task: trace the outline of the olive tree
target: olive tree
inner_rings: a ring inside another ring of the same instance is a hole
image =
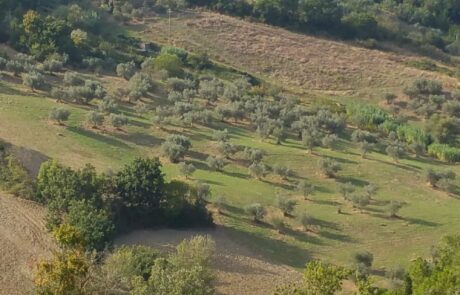
[[[38,72],[34,71],[31,72],[22,74],[23,85],[29,87],[33,92],[35,89],[39,89],[44,86],[45,82],[43,75]]]
[[[297,201],[292,199],[288,199],[284,197],[280,196],[278,196],[275,201],[275,206],[281,210],[284,216],[291,216],[291,215],[294,210],[296,205],[297,205]]]
[[[171,162],[176,163],[185,156],[186,152],[190,149],[192,145],[188,137],[181,135],[170,135],[166,140],[161,146],[161,151],[164,156],[168,157]]]
[[[62,108],[54,108],[50,111],[49,115],[49,119],[53,121],[54,121],[60,125],[64,124],[62,122],[66,121],[68,120],[70,115],[70,111],[66,109]]]
[[[245,209],[246,213],[252,217],[254,222],[259,222],[264,218],[267,213],[265,207],[258,203],[254,203],[245,207]]]
[[[183,175],[188,179],[196,170],[195,166],[192,163],[188,164],[184,162],[180,162],[182,163],[179,163],[179,172]]]
[[[296,188],[299,193],[301,193],[305,200],[308,200],[308,197],[313,194],[315,190],[315,186],[306,181],[300,181],[297,185],[297,187]]]
[[[319,161],[319,167],[325,176],[329,178],[334,178],[336,177],[336,173],[340,171],[342,169],[339,163],[336,161],[330,158],[324,158]]]
[[[109,120],[111,124],[114,128],[119,129],[122,127],[127,125],[129,121],[127,117],[123,114],[118,115],[113,113],[109,115]]]
[[[124,78],[125,80],[129,80],[136,72],[136,64],[133,62],[135,61],[130,61],[130,62],[118,64],[116,68],[116,72],[118,76]]]
[[[104,121],[104,115],[99,113],[95,111],[91,111],[87,114],[86,118],[86,122],[93,128],[96,128],[102,125]]]

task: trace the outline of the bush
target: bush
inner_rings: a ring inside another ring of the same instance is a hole
[[[62,108],[53,108],[49,114],[49,119],[58,123],[58,124],[62,124],[63,121],[67,121],[70,115],[70,111],[66,109]]]
[[[0,188],[5,191],[10,193],[16,196],[29,199],[33,199],[35,195],[35,185],[32,179],[26,169],[11,155],[10,155],[4,150],[5,148],[0,143]]]
[[[433,157],[435,157],[440,160],[452,163],[459,162],[460,162],[460,148],[453,147],[446,144],[440,144],[434,143],[428,146],[428,154]]]
[[[265,165],[262,163],[257,163],[255,162],[248,167],[249,173],[251,176],[257,179],[259,179],[263,178],[266,174],[267,171]]]
[[[106,96],[99,104],[98,106],[98,110],[103,113],[109,114],[117,112],[118,106],[117,102],[113,99],[109,97]]]
[[[187,178],[193,174],[196,170],[195,166],[194,165],[190,163],[191,164],[184,163],[186,162],[182,162],[180,163],[179,164],[179,172],[182,174]]]
[[[372,130],[376,130],[379,125],[383,123],[389,119],[389,115],[384,111],[374,106],[366,104],[348,104],[346,111],[348,116],[352,122],[361,128]]]
[[[171,46],[163,46],[161,49],[160,54],[165,54],[174,55],[178,57],[183,64],[185,64],[187,60],[188,54],[184,49]]]
[[[295,206],[297,205],[297,201],[293,200],[294,199],[289,199],[279,196],[278,196],[275,201],[275,206],[281,210],[284,216],[290,216],[294,210]]]
[[[150,78],[146,75],[142,73],[136,73],[129,79],[128,88],[128,94],[130,101],[132,100],[136,100],[145,95],[150,91],[152,90],[154,86]]]

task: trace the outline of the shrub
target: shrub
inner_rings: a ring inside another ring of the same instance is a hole
[[[294,210],[295,206],[297,205],[297,201],[293,200],[294,199],[289,199],[279,196],[278,196],[275,201],[275,206],[281,210],[284,216],[288,216],[291,215]]]
[[[297,191],[302,194],[305,199],[308,199],[308,195],[309,196],[314,193],[315,189],[315,186],[311,184],[306,181],[300,181],[297,186]]]
[[[225,130],[214,130],[212,136],[213,140],[218,141],[225,142],[229,140],[229,133],[227,129],[223,129]]]
[[[130,99],[130,101],[132,100],[136,100],[145,95],[152,89],[154,85],[148,76],[142,73],[136,73],[129,79],[128,86],[128,95]]]
[[[390,217],[395,217],[399,216],[397,215],[399,211],[403,206],[403,203],[402,203],[398,201],[392,200],[389,205],[388,210]]]
[[[311,226],[314,224],[314,220],[312,217],[305,213],[301,213],[298,217],[298,222],[301,224],[305,231],[308,231],[310,226]]]
[[[433,157],[435,157],[440,160],[452,163],[459,162],[460,162],[460,149],[455,147],[450,146],[446,144],[442,144],[434,143],[428,146],[428,154]]]
[[[388,120],[390,116],[386,112],[379,108],[371,105],[365,104],[348,104],[346,110],[348,116],[352,122],[361,128],[367,129],[376,130],[378,126]]]
[[[273,216],[270,218],[270,222],[276,230],[280,233],[286,228],[286,224],[284,220],[281,216]]]
[[[187,51],[181,48],[170,46],[163,46],[161,49],[160,54],[165,54],[174,55],[178,57],[184,65],[185,61],[186,62],[188,55]]]
[[[253,163],[258,163],[262,161],[264,154],[263,150],[246,147],[243,152],[244,156],[244,158],[252,162]]]
[[[98,110],[103,113],[109,114],[117,112],[118,106],[117,102],[113,99],[109,97],[106,96],[99,104],[98,106]]]
[[[293,171],[288,167],[283,166],[278,164],[275,164],[273,168],[273,172],[277,175],[279,175],[282,179],[286,179],[291,176],[293,176]]]
[[[257,179],[259,179],[263,178],[266,174],[266,168],[264,164],[262,163],[257,163],[255,162],[248,167],[249,173],[251,176]]]

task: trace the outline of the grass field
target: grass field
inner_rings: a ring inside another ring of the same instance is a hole
[[[138,117],[125,105],[131,124],[124,131],[95,130],[84,126],[84,116],[90,107],[65,105],[73,113],[66,127],[51,124],[47,119],[48,111],[57,105],[55,101],[37,94],[32,94],[19,85],[3,82],[1,88],[0,137],[9,143],[60,161],[68,166],[79,167],[86,163],[94,164],[99,170],[114,169],[138,156],[157,156],[162,139],[170,132],[180,132],[192,138],[193,148],[187,159],[199,169],[191,178],[211,184],[214,197],[223,195],[229,204],[225,214],[217,217],[218,222],[230,229],[235,238],[264,256],[277,262],[300,268],[311,258],[321,258],[338,263],[348,263],[353,252],[359,249],[368,250],[374,253],[376,268],[407,264],[411,258],[428,253],[430,246],[436,243],[443,235],[454,232],[459,220],[460,201],[456,197],[432,189],[424,183],[422,176],[423,170],[429,167],[436,169],[452,169],[460,174],[460,168],[429,159],[406,158],[395,164],[387,155],[375,152],[363,159],[353,143],[342,139],[337,150],[317,149],[314,154],[307,154],[298,141],[288,140],[284,145],[277,145],[270,141],[262,142],[246,125],[228,125],[216,124],[213,128],[198,126],[187,128],[179,126],[167,126],[162,130],[151,124],[148,119]],[[229,128],[232,143],[264,149],[267,154],[266,159],[267,164],[283,164],[294,170],[297,176],[286,182],[273,175],[261,181],[249,178],[246,168],[237,161],[231,161],[222,173],[209,171],[205,163],[206,155],[215,153],[214,145],[210,142],[212,129]],[[288,221],[293,227],[285,234],[280,234],[268,225],[254,225],[243,212],[244,205],[259,202],[270,207],[271,212],[275,211],[273,204],[276,194],[298,198],[296,214],[305,211],[312,215],[319,226],[315,232],[303,233],[293,219]],[[344,202],[337,191],[337,185],[350,181],[360,188],[369,183],[377,185],[379,189],[374,201],[363,213]],[[317,162],[322,156],[328,156],[340,162],[343,168],[337,180],[324,178],[319,171]],[[311,201],[306,201],[293,190],[294,180],[307,179],[318,187]],[[402,219],[388,219],[386,211],[388,201],[393,199],[408,203],[400,212]],[[163,159],[164,169],[168,178],[180,178],[177,167]],[[342,207],[343,214],[337,214],[337,207]]]
[[[396,163],[382,151],[376,150],[363,159],[356,145],[347,139],[352,131],[351,126],[335,150],[318,148],[311,154],[307,153],[298,140],[291,139],[279,146],[271,140],[261,141],[246,123],[236,124],[217,122],[210,126],[153,125],[150,113],[140,116],[134,112],[131,104],[122,103],[121,109],[129,118],[130,124],[121,131],[106,126],[97,130],[84,125],[85,114],[96,105],[61,105],[40,92],[34,93],[22,86],[19,80],[5,73],[0,74],[0,138],[28,153],[27,167],[35,172],[42,159],[54,158],[67,165],[77,168],[89,163],[97,167],[99,171],[114,170],[138,156],[147,157],[159,156],[160,145],[169,133],[182,133],[192,140],[193,147],[185,159],[199,168],[190,181],[203,181],[211,185],[213,197],[223,196],[228,202],[223,214],[214,217],[232,239],[273,262],[301,269],[309,259],[318,258],[341,264],[350,264],[352,253],[358,250],[368,250],[374,254],[376,275],[380,270],[408,264],[410,260],[420,255],[428,255],[431,246],[437,243],[442,236],[458,232],[460,197],[433,189],[426,184],[422,176],[427,167],[437,170],[450,169],[460,175],[460,168],[427,158],[417,159],[409,156]],[[377,93],[390,89],[398,91],[409,81],[421,76],[437,78],[452,87],[458,84],[456,79],[407,67],[403,63],[412,56],[397,57],[391,53],[353,47],[346,44],[304,36],[208,13],[202,13],[198,18],[186,17],[173,20],[175,43],[193,50],[207,48],[213,57],[220,61],[297,92],[343,102],[356,100],[360,97],[377,103]],[[217,154],[216,143],[212,142],[212,130],[228,128],[233,144],[263,149],[266,153],[265,162],[270,165],[281,164],[290,167],[296,174],[287,181],[272,175],[260,180],[250,178],[241,154],[237,154],[221,172],[210,171],[206,164],[207,155]],[[298,199],[294,216],[304,211],[315,218],[316,229],[307,233],[302,231],[294,218],[286,218],[290,226],[282,235],[268,223],[254,224],[244,212],[244,207],[257,201],[269,207],[269,215],[278,214],[273,204],[277,194]],[[355,209],[339,195],[338,185],[349,182],[361,189],[368,184],[375,184],[379,189],[369,207],[362,211]],[[325,178],[318,169],[318,160],[325,156],[336,159],[343,168],[336,179]],[[49,111],[55,106],[63,106],[71,111],[70,119],[64,127],[53,124],[47,119]],[[144,36],[162,42],[167,42],[165,20],[151,22]],[[298,180],[308,180],[318,188],[310,200],[305,200],[293,189]],[[400,212],[401,218],[388,218],[387,207],[391,200],[404,201],[405,205]],[[112,76],[97,77],[109,89],[123,87],[126,81]],[[167,179],[183,178],[178,172],[178,167],[162,158]],[[164,103],[164,93],[158,91],[143,101],[152,107]],[[139,25],[130,28],[142,32]],[[306,59],[297,64],[297,58]],[[235,43],[228,43],[231,36]],[[339,207],[343,214],[336,213]],[[454,185],[460,185],[459,178]]]

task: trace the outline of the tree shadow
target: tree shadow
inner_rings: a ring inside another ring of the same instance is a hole
[[[201,152],[190,150],[187,153],[189,157],[197,160],[204,161],[208,158],[208,154],[203,153]]]
[[[320,245],[324,245],[325,243],[320,239],[316,236],[310,235],[306,232],[302,232],[294,230],[290,228],[286,228],[282,230],[283,233],[290,236],[294,238],[298,241],[311,244]]]
[[[66,128],[69,131],[80,135],[88,138],[102,142],[109,145],[115,146],[119,148],[128,149],[132,149],[132,147],[131,147],[125,143],[119,140],[105,136],[102,135],[88,130],[80,127],[70,126]]]
[[[324,238],[338,241],[350,243],[355,243],[355,240],[346,235],[329,231],[323,231],[321,230],[318,234]]]
[[[228,176],[238,178],[245,179],[249,178],[249,175],[237,172],[231,172],[223,170],[223,171],[220,172]]]
[[[326,157],[334,160],[340,163],[345,164],[357,164],[358,162],[351,160],[343,158],[341,158],[333,156],[328,156]]]
[[[151,147],[161,144],[161,140],[151,135],[146,134],[137,132],[133,133],[112,133],[111,135],[115,136],[117,138],[121,139],[121,140],[130,142],[140,146]]]
[[[410,223],[411,224],[421,225],[424,226],[435,227],[440,226],[440,224],[435,222],[430,221],[417,218],[404,217],[400,217],[404,220]]]
[[[362,187],[369,185],[369,182],[363,180],[348,176],[344,177],[339,177],[338,176],[337,181],[344,184],[347,183],[351,183],[355,186]]]
[[[338,206],[342,204],[336,201],[329,200],[325,200],[310,198],[309,200],[314,203],[316,204],[323,205],[334,206]]]

